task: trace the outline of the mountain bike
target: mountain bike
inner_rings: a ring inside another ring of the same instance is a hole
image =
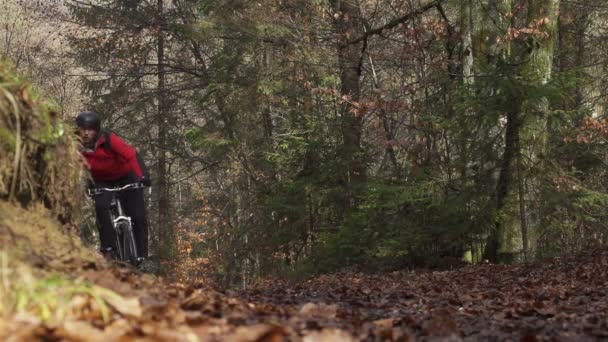
[[[126,190],[145,188],[142,183],[132,183],[121,187],[113,188],[97,188],[89,189],[89,196],[95,196],[107,192],[111,192],[113,196],[110,203],[110,215],[115,234],[117,250],[115,256],[119,261],[127,263],[137,267],[141,260],[138,256],[137,248],[133,231],[133,224],[130,216],[126,215],[120,199],[119,192]]]

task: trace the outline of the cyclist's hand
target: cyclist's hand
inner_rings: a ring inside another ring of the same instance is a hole
[[[149,178],[144,176],[139,179],[139,183],[140,181],[144,186],[149,187],[151,186],[151,182]]]

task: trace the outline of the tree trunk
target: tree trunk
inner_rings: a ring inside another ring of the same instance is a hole
[[[547,140],[548,101],[544,98],[538,99],[526,99],[526,93],[522,99],[512,99],[518,103],[522,100],[525,104],[514,104],[515,109],[507,113],[507,127],[505,139],[505,146],[496,193],[496,224],[489,236],[486,248],[486,257],[492,261],[499,261],[499,252],[506,246],[511,245],[502,240],[504,236],[513,234],[505,234],[506,230],[512,233],[517,228],[513,225],[506,226],[506,222],[513,222],[517,220],[508,220],[505,216],[505,205],[512,186],[512,163],[517,154],[526,152],[522,149],[518,149],[518,143],[520,139],[526,142],[521,146],[533,146],[528,152],[535,165],[540,165],[540,175],[545,166],[542,160],[546,154]],[[534,36],[534,41],[524,41],[511,56],[519,58],[523,63],[519,75],[530,83],[536,83],[540,88],[551,79],[552,66],[557,30],[557,0],[528,1],[528,8],[527,26],[537,26],[547,34]],[[524,249],[527,255],[534,246],[532,234],[535,226],[542,225],[538,222],[534,225],[526,218],[522,219],[521,215],[526,215],[525,202],[520,204],[520,213],[519,222],[523,224],[520,228],[525,230],[525,245]],[[541,193],[540,188],[542,181],[540,176],[530,180],[533,187],[533,193]],[[525,198],[525,194],[519,194],[520,202]],[[524,113],[519,112],[524,108],[528,110]],[[538,24],[546,19],[545,24]],[[536,202],[542,203],[542,199]],[[521,174],[525,173],[520,169]]]
[[[462,53],[462,71],[463,83],[466,85],[472,85],[474,80],[473,77],[473,63],[474,61],[472,41],[472,0],[461,0],[461,31]]]
[[[512,163],[516,153],[517,142],[519,138],[519,108],[516,107],[507,114],[507,118],[505,138],[505,146],[502,159],[499,177],[496,189],[496,219],[494,228],[490,231],[485,250],[485,258],[493,262],[499,261],[499,252],[502,246],[502,239],[504,227],[504,217],[503,212],[512,182]]]
[[[525,200],[526,196],[525,187],[525,182],[523,170],[522,157],[520,144],[518,136],[517,138],[516,144],[517,162],[518,193],[519,207],[520,221],[521,231],[522,245],[524,261],[528,262],[528,251],[529,247],[528,232],[527,213]]]
[[[557,13],[559,5],[559,0],[537,0],[529,2],[528,23],[530,25],[537,24],[539,20],[548,19],[548,23],[540,28],[547,34],[538,38],[535,47],[529,54],[529,58],[527,64],[524,68],[531,73],[542,82],[547,82],[551,77],[555,44],[557,41]]]
[[[393,166],[393,174],[396,179],[400,176],[400,168],[397,160],[395,151],[393,147],[394,138],[391,127],[389,119],[386,111],[384,107],[382,106],[379,111],[379,118],[382,122],[384,130],[386,142],[386,146],[385,151],[386,155],[388,155]],[[374,89],[379,92],[381,91],[381,87],[379,82],[372,57],[368,54],[368,58],[372,71]]]
[[[355,190],[366,182],[366,169],[363,152],[361,147],[362,119],[363,115],[356,112],[356,104],[360,99],[360,85],[361,65],[364,42],[350,43],[348,41],[363,34],[363,25],[360,19],[360,9],[353,0],[332,0],[332,7],[336,16],[334,24],[338,34],[338,44],[337,49],[341,86],[341,95],[344,103],[341,109],[343,145],[343,157],[346,165],[346,191],[348,198],[348,207],[352,207],[356,204]]]
[[[174,230],[171,224],[170,211],[167,166],[167,154],[166,150],[167,138],[167,110],[165,62],[165,41],[163,29],[163,19],[164,7],[163,0],[157,0],[157,10],[159,30],[157,40],[157,57],[158,65],[157,70],[158,76],[158,102],[157,115],[156,119],[158,128],[158,162],[157,167],[158,219],[157,224],[159,232],[159,250],[161,260],[166,261],[170,260],[174,256],[175,246],[175,238]],[[169,273],[169,269],[162,268],[164,273]]]
[[[558,40],[560,54],[557,60],[559,70],[566,73],[571,72],[579,68],[583,67],[585,48],[585,34],[589,25],[589,13],[585,11],[578,11],[576,5],[562,2],[559,9]],[[564,105],[564,110],[573,110],[579,108],[583,103],[583,98],[584,84],[581,83],[580,75],[576,74],[576,86],[572,93],[565,96]]]
[[[506,56],[510,54],[511,45],[510,41],[500,41],[499,37],[504,37],[508,32],[508,30],[511,26],[511,21],[507,14],[512,12],[513,4],[513,0],[495,0],[488,1],[481,5],[483,16],[483,22],[478,33],[476,35],[476,40],[472,47],[476,49],[472,55],[478,56],[477,62],[483,64],[493,64],[501,56]]]
[[[535,103],[529,103],[526,107],[530,112],[526,113],[528,119],[522,131],[522,139],[528,140],[521,146],[531,146],[528,150],[529,158],[537,169],[533,174],[537,174],[527,182],[531,185],[531,198],[537,197],[529,203],[538,203],[537,207],[532,207],[528,212],[535,213],[528,218],[528,254],[535,250],[536,232],[545,226],[545,218],[543,214],[543,206],[546,201],[542,197],[543,175],[548,166],[545,161],[548,150],[549,101],[545,98],[535,99]],[[531,82],[539,82],[540,87],[548,82],[552,76],[555,45],[557,41],[558,16],[559,0],[539,0],[530,2],[530,7],[528,15],[528,24],[532,25],[542,20],[549,20],[541,28],[546,34],[536,39],[535,47],[529,54],[529,58],[522,59],[526,62],[523,75],[528,75]]]

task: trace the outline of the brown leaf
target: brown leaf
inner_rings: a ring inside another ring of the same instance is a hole
[[[151,338],[155,341],[172,342],[183,342],[197,341],[199,340],[193,330],[186,326],[174,327],[167,327],[157,324],[153,324],[151,321],[150,323],[146,323],[141,326],[141,329],[146,336]]]
[[[322,303],[307,303],[298,311],[303,315],[307,317],[327,318],[332,319],[336,317],[338,309],[338,304],[332,304],[330,305]]]
[[[458,335],[460,334],[460,330],[457,323],[453,318],[451,313],[446,310],[440,310],[433,313],[431,319],[424,324],[424,329],[426,333],[432,336],[443,336]]]
[[[105,327],[104,331],[108,340],[118,340],[123,337],[124,337],[133,332],[134,327],[127,320],[123,319],[116,319],[112,323]]]
[[[303,342],[351,342],[356,340],[351,334],[346,331],[338,329],[323,329],[323,330],[310,333],[303,337]]]
[[[28,88],[24,87],[21,91],[21,95],[22,97],[24,102],[29,105],[32,106],[31,97]]]
[[[117,294],[110,290],[103,288],[97,288],[96,291],[99,296],[113,308],[118,312],[123,315],[129,317],[140,318],[142,314],[141,306],[138,298],[129,298],[121,296]]]
[[[184,313],[185,315],[186,323],[190,325],[198,325],[204,323],[207,319],[201,312],[197,311],[185,311]]]
[[[392,318],[387,318],[385,319],[377,320],[373,322],[376,326],[387,329],[388,328],[392,328],[394,324],[394,319]]]
[[[203,290],[197,289],[187,298],[182,302],[181,307],[186,310],[198,310],[203,308],[210,300],[205,294]]]
[[[394,321],[396,321],[392,318],[386,318],[388,319],[383,319],[374,321],[373,323],[376,327],[376,334],[381,338],[384,340],[393,340],[394,334],[393,333]]]
[[[108,337],[101,330],[96,328],[89,323],[85,321],[72,321],[70,320],[65,322],[54,331],[56,336],[70,341],[77,342],[98,342],[108,341]]]
[[[275,342],[284,341],[287,334],[286,330],[282,327],[274,325],[262,324],[255,325],[238,327],[233,333],[223,336],[221,340],[239,342]]]
[[[29,324],[13,322],[0,319],[0,340],[7,342],[24,342],[35,341],[40,340],[41,337],[47,334],[46,328],[41,324]]]

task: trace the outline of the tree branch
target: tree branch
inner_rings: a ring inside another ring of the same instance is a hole
[[[412,12],[410,12],[398,18],[396,18],[387,23],[386,24],[368,31],[363,35],[355,39],[348,41],[346,45],[358,43],[365,40],[372,35],[381,34],[385,30],[391,29],[417,16],[422,14],[427,11],[440,5],[447,0],[436,0]]]

